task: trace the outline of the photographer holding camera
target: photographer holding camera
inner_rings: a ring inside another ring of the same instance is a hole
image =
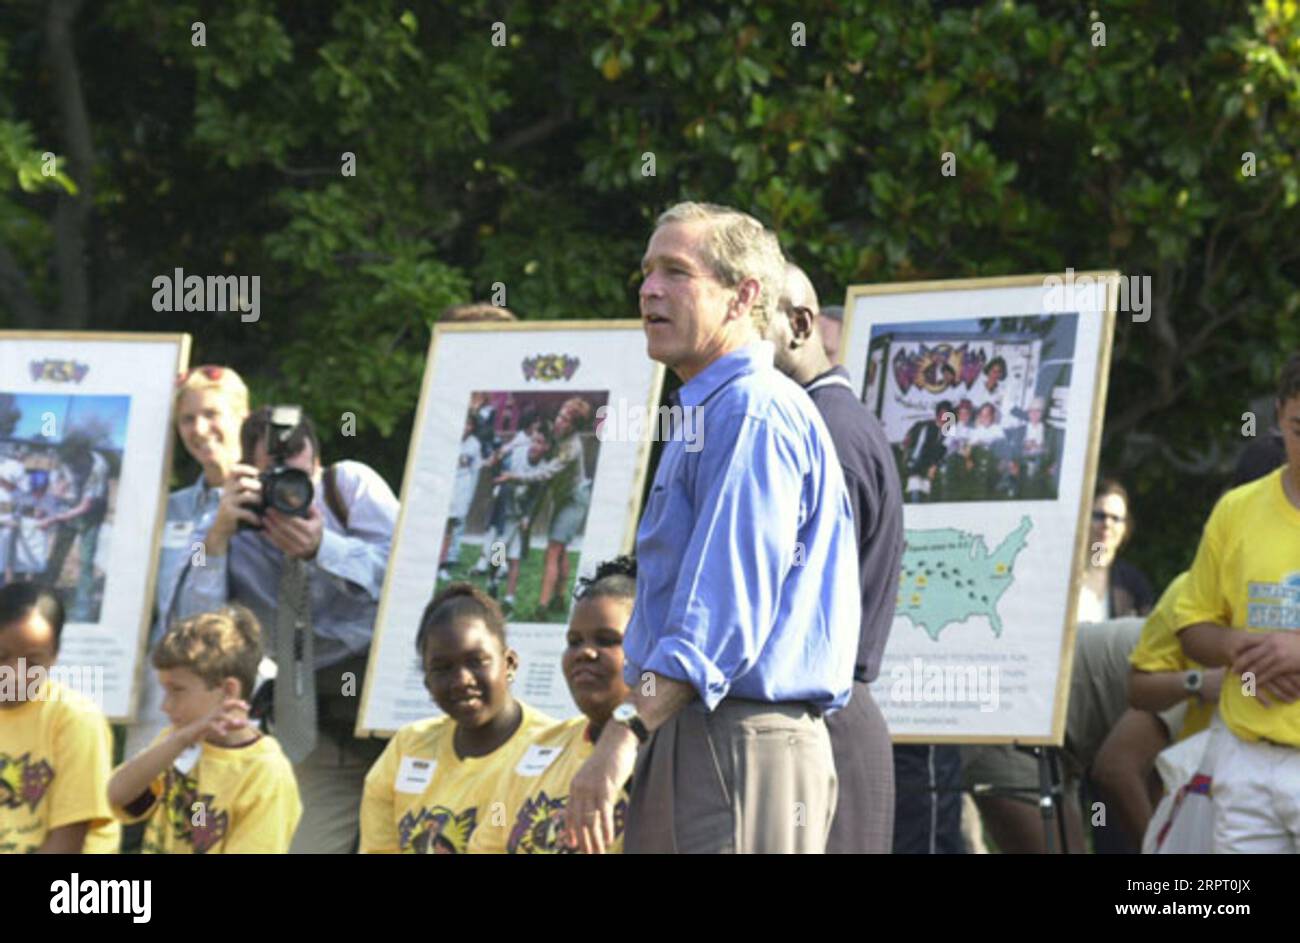
[[[358,740],[353,735],[367,656],[398,511],[398,500],[379,474],[361,462],[343,461],[322,469],[318,439],[311,422],[298,407],[278,406],[258,409],[245,421],[241,433],[244,461],[231,467],[213,523],[202,537],[205,555],[195,554],[178,594],[178,617],[185,617],[237,602],[251,609],[268,632],[268,652],[277,662],[272,687],[272,732],[293,763],[304,808],[290,853],[345,853],[354,850],[359,833],[359,809],[365,774],[385,744],[379,740]]]

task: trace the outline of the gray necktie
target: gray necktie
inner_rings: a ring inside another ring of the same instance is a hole
[[[273,734],[292,763],[299,763],[315,749],[318,738],[314,665],[307,568],[301,559],[285,557],[280,584],[275,649],[277,672],[274,688],[274,717]]]

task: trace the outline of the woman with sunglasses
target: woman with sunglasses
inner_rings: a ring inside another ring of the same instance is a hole
[[[1087,563],[1077,603],[1077,621],[1092,623],[1125,616],[1146,615],[1154,604],[1154,593],[1145,575],[1133,565],[1117,559],[1118,551],[1131,540],[1134,530],[1128,493],[1120,483],[1112,479],[1105,479],[1098,485],[1092,511]]]
[[[240,428],[249,411],[249,395],[245,383],[233,369],[205,364],[178,376],[174,398],[174,415],[179,439],[190,456],[202,469],[197,481],[170,494],[166,512],[155,592],[155,620],[149,640],[150,650],[167,629],[176,592],[188,562],[216,514],[224,481],[232,465],[240,459]],[[143,672],[141,699],[136,722],[127,728],[125,755],[132,756],[148,746],[169,721],[161,709],[162,691],[152,671]]]

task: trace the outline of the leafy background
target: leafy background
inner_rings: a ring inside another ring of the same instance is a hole
[[[0,327],[184,331],[195,335],[195,362],[231,363],[250,379],[256,397],[301,400],[322,425],[329,453],[363,458],[399,484],[431,325],[443,307],[506,287],[508,304],[525,319],[634,317],[639,257],[655,213],[683,196],[743,206],[773,226],[830,304],[852,283],[1110,268],[1153,278],[1150,321],[1119,319],[1104,436],[1103,469],[1129,483],[1142,532],[1129,555],[1160,584],[1189,562],[1202,521],[1242,445],[1243,412],[1256,410],[1261,433],[1271,425],[1270,382],[1285,352],[1300,347],[1296,292],[1300,25],[1295,2],[1125,0],[1103,3],[911,0],[467,2],[449,5],[389,0],[171,0],[0,0]],[[261,318],[152,311],[151,279],[179,267],[190,273],[261,275]],[[44,152],[58,154],[58,176],[41,174]],[[957,176],[940,175],[943,153],[956,155]],[[340,435],[345,412],[356,415],[356,438]],[[356,176],[341,175],[343,152],[355,154]],[[193,45],[193,23],[203,23],[207,46]],[[642,175],[645,153],[654,153],[655,176]],[[1254,154],[1256,175],[1243,175],[1245,153]],[[194,473],[178,460],[177,482]]]

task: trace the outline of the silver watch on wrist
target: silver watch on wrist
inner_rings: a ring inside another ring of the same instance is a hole
[[[1200,694],[1202,690],[1204,678],[1203,672],[1195,669],[1188,670],[1184,676],[1183,685],[1184,689],[1189,696],[1196,696]]]
[[[649,731],[633,705],[625,703],[617,706],[612,713],[613,720],[624,725],[630,729],[637,738],[639,743],[645,743],[649,737]]]

